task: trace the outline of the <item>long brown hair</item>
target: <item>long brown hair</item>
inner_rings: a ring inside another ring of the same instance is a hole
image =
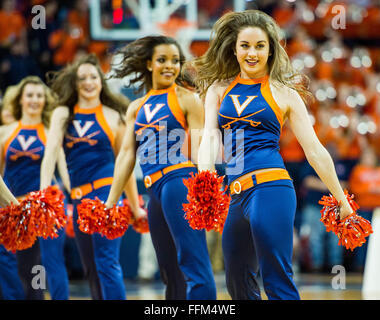
[[[164,44],[172,44],[177,47],[180,55],[180,63],[181,69],[186,60],[181,47],[174,38],[163,36],[147,36],[136,40],[128,44],[123,48],[116,52],[116,54],[121,56],[121,62],[113,65],[114,74],[111,76],[114,78],[123,78],[132,75],[132,77],[129,82],[129,86],[130,86],[136,83],[140,83],[136,91],[140,92],[145,89],[146,92],[152,89],[152,73],[147,68],[147,62],[151,60],[156,46]],[[189,76],[180,74],[176,79],[176,83],[184,86],[192,84],[192,80]]]
[[[66,125],[72,121],[74,116],[74,106],[78,103],[77,80],[77,72],[79,67],[83,64],[91,64],[96,67],[100,77],[102,86],[102,89],[100,93],[100,100],[102,104],[118,112],[120,116],[120,120],[125,124],[124,117],[127,108],[130,102],[129,99],[119,94],[119,95],[112,93],[108,86],[104,75],[101,69],[98,59],[95,54],[89,54],[82,57],[73,63],[68,65],[63,69],[58,71],[48,72],[47,75],[48,83],[54,92],[59,96],[55,106],[66,106],[69,110],[69,117]]]
[[[267,35],[269,40],[270,54],[268,58],[269,76],[273,80],[298,91],[304,100],[311,96],[311,94],[307,87],[309,82],[307,77],[294,70],[287,54],[281,43],[281,30],[274,20],[270,16],[259,10],[248,10],[241,12],[230,12],[225,14],[214,24],[211,35],[209,48],[205,54],[190,63],[197,71],[195,82],[200,91],[201,96],[204,96],[208,88],[217,80],[224,80],[236,77],[240,72],[240,66],[234,54],[237,38],[240,31],[247,27],[257,27],[263,30]]]
[[[20,102],[22,94],[24,89],[27,84],[33,84],[40,85],[43,87],[45,95],[45,104],[41,116],[43,124],[47,127],[49,127],[50,118],[53,107],[56,101],[56,98],[51,90],[47,86],[39,77],[35,76],[28,76],[23,79],[16,85],[9,88],[6,92],[4,96],[4,107],[8,108],[12,112],[13,116],[16,120],[20,120],[22,117],[22,107]]]

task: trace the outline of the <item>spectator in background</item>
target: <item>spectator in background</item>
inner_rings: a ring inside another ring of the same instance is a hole
[[[304,207],[302,213],[301,236],[308,238],[309,247],[307,249],[310,253],[310,266],[312,272],[322,272],[325,266],[330,268],[334,265],[343,264],[343,254],[342,247],[338,246],[338,239],[335,234],[331,232],[327,233],[325,227],[320,221],[321,215],[320,211],[321,207],[318,203],[322,196],[330,193],[311,166],[305,162],[301,175],[303,177],[302,186],[305,190]],[[321,142],[331,154],[333,158],[336,158],[337,152],[337,146],[336,146],[333,133],[335,129],[330,126],[329,120],[332,116],[332,111],[330,105],[325,105],[319,111],[316,118],[317,122],[314,128]],[[341,180],[342,172],[336,168],[338,178]],[[327,254],[327,262],[324,261],[325,251]],[[345,188],[344,183],[340,180],[342,187]]]
[[[312,53],[312,51],[316,48],[316,44],[314,40],[308,35],[304,28],[300,27],[297,27],[294,32],[291,39],[286,47],[286,51],[287,51],[290,57],[292,57],[296,54],[298,54],[302,52],[305,53]]]
[[[286,123],[283,128],[283,129],[280,141],[280,152],[284,160],[287,169],[290,175],[293,180],[294,187],[296,192],[297,200],[297,206],[295,218],[295,227],[298,233],[300,227],[302,211],[303,201],[303,197],[301,193],[302,172],[302,168],[306,160],[303,150],[298,141],[293,133],[290,129],[288,124]]]
[[[288,35],[293,32],[293,30],[298,21],[298,19],[295,8],[294,4],[293,4],[288,1],[279,1],[273,11],[272,15],[274,19],[286,34]]]
[[[360,207],[358,211],[358,214],[368,220],[371,221],[373,210],[380,206],[380,167],[374,150],[369,144],[367,147],[363,149],[360,159],[360,161],[353,169],[349,179],[349,191],[355,194],[355,200]],[[355,249],[352,266],[354,271],[363,272],[364,268],[368,241],[359,248]]]
[[[303,210],[302,231],[303,236],[308,236],[309,240],[309,250],[311,254],[311,272],[322,272],[326,266],[329,271],[333,265],[341,265],[343,262],[343,254],[342,247],[338,245],[338,239],[334,233],[330,232],[326,232],[325,226],[320,221],[321,215],[320,211],[321,207],[318,203],[322,196],[328,194],[328,190],[308,163],[306,163],[302,173],[304,177],[303,183],[306,190],[305,205]],[[327,253],[327,261],[324,261],[325,253]],[[340,181],[342,186],[345,185]]]
[[[26,21],[22,14],[16,10],[16,1],[14,0],[1,0],[0,19],[0,90],[5,91],[8,85],[10,84],[7,78],[9,75],[9,71],[12,66],[9,60],[13,46],[15,41],[22,42],[24,47],[28,46],[27,45],[26,40]],[[12,84],[19,82],[17,81],[11,83]]]
[[[24,78],[29,75],[35,75],[41,77],[41,72],[34,58],[29,55],[29,51],[27,42],[21,39],[16,39],[11,45],[9,54],[6,55],[1,62],[0,67],[0,77],[2,77],[2,90],[4,90],[10,85],[14,85],[19,82]]]
[[[26,32],[26,23],[25,19],[16,9],[16,0],[2,0],[2,6],[0,12],[0,47],[5,48],[9,48],[15,39],[17,38],[25,40]]]
[[[374,123],[377,129],[373,134],[368,135],[368,141],[373,148],[377,157],[380,158],[380,129],[379,131],[380,125],[380,74],[371,74],[366,76],[366,95],[368,102],[365,109],[366,113],[370,116],[370,118]]]
[[[63,24],[62,29],[58,29],[52,33],[49,38],[49,44],[50,48],[53,52],[53,63],[59,68],[64,66],[69,63],[73,62],[76,52],[81,48],[86,47],[86,38],[84,33],[82,29],[75,24],[73,24],[68,21],[64,21]]]
[[[57,69],[56,68],[53,62],[53,49],[49,45],[49,39],[51,34],[55,32],[61,28],[63,22],[62,13],[62,7],[57,0],[39,0],[40,4],[44,6],[46,15],[45,18],[45,28],[40,28],[36,29],[32,28],[28,28],[28,38],[30,53],[36,60],[41,70],[41,74],[45,74],[49,71]]]
[[[68,12],[67,20],[70,24],[71,25],[75,26],[80,29],[86,39],[89,39],[90,36],[89,31],[89,15],[88,0],[75,0],[73,8]]]

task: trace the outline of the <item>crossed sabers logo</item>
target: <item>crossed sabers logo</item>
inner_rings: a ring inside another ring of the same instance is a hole
[[[145,114],[146,119],[148,123],[146,124],[140,123],[136,121],[135,123],[142,127],[135,131],[136,135],[141,135],[144,130],[148,128],[154,128],[158,131],[164,130],[165,126],[159,125],[157,123],[162,120],[170,116],[167,115],[159,118],[152,122],[150,122],[154,116],[161,108],[165,106],[165,104],[159,103],[161,104],[156,104],[156,106],[152,109],[154,110],[150,110],[151,104],[146,104],[143,106]]]
[[[27,149],[37,140],[37,136],[29,136],[26,141],[24,135],[18,135],[17,138],[22,150],[18,150],[12,147],[9,147],[9,150],[14,153],[10,156],[11,161],[15,161],[19,158],[25,156],[25,157],[29,157],[33,160],[39,160],[41,156],[36,153],[43,149],[40,147],[34,148],[30,150]]]
[[[239,101],[238,99],[240,95],[229,95],[231,98],[236,110],[238,117],[230,117],[223,115],[220,113],[218,114],[224,118],[232,120],[222,126],[223,129],[230,129],[232,124],[236,122],[241,121],[249,122],[249,123],[252,127],[256,127],[261,124],[261,122],[252,120],[253,119],[247,119],[254,115],[259,113],[265,110],[265,108],[262,109],[253,113],[247,115],[243,117],[240,117],[240,115],[245,109],[257,96],[247,96],[247,98],[242,105]]]
[[[93,146],[99,142],[95,139],[91,139],[100,133],[100,130],[94,132],[85,136],[86,133],[94,123],[94,121],[86,121],[83,127],[80,125],[80,121],[76,120],[73,120],[73,124],[76,131],[78,133],[78,137],[75,137],[70,135],[66,135],[67,138],[72,141],[66,143],[67,148],[71,148],[77,143],[82,142],[86,142],[90,145]]]

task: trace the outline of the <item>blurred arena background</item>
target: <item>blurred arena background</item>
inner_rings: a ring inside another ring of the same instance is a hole
[[[45,80],[46,71],[59,69],[86,53],[93,52],[100,58],[104,72],[111,73],[111,57],[117,48],[139,37],[150,34],[164,34],[177,38],[189,59],[204,53],[207,49],[212,25],[224,12],[258,9],[270,14],[284,31],[284,45],[295,67],[308,75],[315,100],[307,106],[317,135],[333,157],[342,186],[355,194],[360,207],[359,214],[372,222],[379,215],[380,195],[380,0],[319,1],[315,0],[74,0],[67,1],[49,0],[0,0],[0,89],[2,98],[7,88],[29,75],[36,75]],[[290,131],[285,125],[281,138],[281,152],[297,189],[298,201],[294,237],[294,263],[295,279],[303,299],[366,299],[363,289],[365,281],[373,283],[376,279],[365,270],[370,254],[376,251],[379,257],[380,245],[375,246],[374,234],[365,245],[351,252],[338,245],[336,236],[325,231],[320,219],[318,200],[327,190],[307,163],[303,151]],[[149,234],[137,234],[130,228],[123,237],[121,260],[127,287],[127,296],[131,299],[163,299],[163,291]],[[70,293],[72,299],[88,299],[89,294],[73,238],[68,237],[65,251],[70,280]],[[220,234],[208,233],[208,242],[218,288],[218,299],[229,299],[224,283],[224,272]],[[113,90],[123,93],[132,100],[136,98],[133,88],[125,89],[123,81],[110,80]],[[139,180],[139,191],[148,202],[138,165],[135,171]],[[6,118],[6,102],[2,101],[2,116]],[[372,266],[380,259],[371,255]],[[219,169],[223,174],[223,165]]]

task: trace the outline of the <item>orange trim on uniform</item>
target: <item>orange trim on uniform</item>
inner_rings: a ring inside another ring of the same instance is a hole
[[[81,108],[78,103],[74,107],[74,113],[86,114],[90,114],[95,113],[100,109],[102,108],[102,104],[99,104],[98,106],[91,108]]]
[[[37,127],[37,134],[41,142],[45,145],[46,145],[47,140],[46,135],[45,128],[43,124],[44,123],[40,123]]]
[[[143,106],[150,96],[151,96],[149,92],[148,92],[142,101],[139,106],[136,110],[135,115],[135,120],[136,118],[138,113]]]
[[[237,78],[236,79],[237,83],[250,85],[255,84],[262,83],[266,82],[269,78],[269,75],[266,75],[262,77],[254,79],[247,79],[241,78],[241,74],[238,74]]]
[[[104,186],[111,185],[113,181],[113,177],[109,177],[105,178],[102,178],[94,181],[90,183],[85,184],[78,187],[73,188],[71,191],[71,198],[73,199],[77,199],[77,200],[82,198],[91,192]]]
[[[187,130],[188,126],[183,111],[180,106],[178,98],[175,90],[176,86],[173,86],[171,90],[169,90],[168,95],[168,105],[173,115],[185,130]]]
[[[188,162],[184,162],[170,166],[169,166],[150,175],[146,175],[144,178],[144,184],[147,189],[151,186],[166,174],[172,171],[183,168],[188,167],[195,167],[195,165],[190,161],[186,161]]]
[[[98,189],[104,186],[111,185],[113,181],[113,177],[109,177],[105,178],[99,179],[93,182],[93,184],[94,190]]]
[[[154,95],[158,95],[166,93],[168,93],[168,92],[176,87],[176,83],[173,83],[169,88],[163,89],[153,89],[149,90],[140,104],[135,113],[135,118],[136,118],[138,113],[145,103],[150,97]]]
[[[22,126],[21,121],[18,121],[18,125],[10,136],[6,141],[4,145],[4,149],[3,154],[4,159],[5,159],[7,150],[8,150],[9,146],[14,139],[15,139],[19,132],[22,128]]]
[[[283,121],[283,116],[282,111],[274,99],[272,94],[271,92],[269,79],[266,79],[268,80],[264,82],[261,87],[261,93],[266,102],[267,102],[275,114],[278,121],[280,125],[280,131],[282,131]]]
[[[230,84],[227,88],[223,95],[222,100],[223,100],[226,96],[232,89],[237,83],[250,85],[255,84],[266,82],[269,77],[269,75],[255,79],[245,79],[241,78],[241,74],[239,73],[236,77]]]
[[[261,183],[273,181],[286,179],[287,180],[292,180],[290,177],[288,172],[284,169],[275,169],[269,171],[261,172],[252,175],[241,179],[237,179],[232,182],[229,187],[231,195],[236,194],[240,194],[241,192],[253,187],[254,186]]]
[[[169,87],[164,89],[152,89],[147,93],[150,95],[158,95],[166,93],[174,89],[177,85],[178,84],[174,83]]]
[[[103,130],[108,137],[110,141],[112,147],[114,147],[114,139],[115,141],[114,135],[105,118],[103,111],[103,105],[101,104],[95,107],[91,108],[81,108],[77,103],[74,107],[74,113],[85,114],[92,114],[94,113],[99,125],[100,125]]]
[[[109,125],[106,120],[104,115],[102,106],[100,106],[100,108],[95,111],[95,116],[99,124],[108,137],[111,143],[111,146],[114,147],[115,137]]]
[[[238,77],[236,77],[230,84],[225,91],[221,100],[222,102],[226,96],[238,82]]]

